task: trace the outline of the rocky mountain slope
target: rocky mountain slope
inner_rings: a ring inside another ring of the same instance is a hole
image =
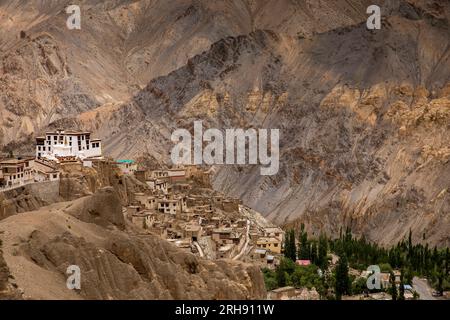
[[[170,149],[170,135],[174,128],[192,128],[194,120],[203,119],[205,127],[226,128],[280,128],[280,172],[274,176],[260,176],[258,167],[216,167],[215,187],[242,198],[244,202],[280,224],[305,222],[309,231],[337,234],[341,226],[350,226],[355,232],[385,244],[401,239],[412,228],[414,241],[426,240],[432,244],[449,245],[450,220],[450,54],[449,3],[440,1],[397,1],[381,2],[383,18],[382,30],[368,31],[365,26],[366,10],[371,1],[229,1],[215,2],[179,0],[175,3],[163,1],[124,1],[86,2],[84,23],[80,31],[65,30],[64,0],[54,7],[11,1],[0,7],[1,14],[11,16],[15,22],[0,25],[11,31],[0,43],[3,70],[0,74],[0,103],[2,142],[8,148],[25,148],[32,134],[48,127],[65,126],[90,129],[103,138],[107,153],[113,156],[145,157],[159,163],[168,162]],[[31,24],[18,11],[24,8],[37,19]],[[24,28],[26,36],[17,40],[20,30]]]
[[[281,128],[281,171],[274,177],[260,177],[258,167],[217,167],[215,187],[237,196],[278,223],[306,222],[310,232],[325,231],[337,235],[341,226],[350,226],[356,234],[364,234],[370,239],[386,244],[400,240],[411,228],[417,242],[423,239],[438,245],[449,245],[449,176],[450,172],[449,135],[450,112],[449,87],[450,63],[448,20],[443,19],[439,25],[426,17],[416,20],[403,16],[391,16],[385,22],[380,33],[368,33],[364,25],[320,34],[311,39],[299,39],[267,31],[257,31],[246,36],[228,38],[215,43],[210,50],[189,60],[188,64],[165,77],[155,79],[135,97],[133,103],[121,106],[127,134],[112,134],[114,141],[133,141],[134,145],[122,143],[112,144],[117,154],[141,153],[150,150],[162,158],[170,152],[163,148],[174,128],[192,128],[193,120],[202,119],[207,126],[216,128],[251,127]],[[149,120],[136,125],[144,117]]]
[[[11,298],[16,294],[21,293],[23,298],[42,299],[261,299],[265,297],[265,287],[261,271],[255,266],[233,261],[207,261],[185,252],[164,240],[152,235],[143,235],[133,229],[133,225],[128,225],[123,216],[119,198],[113,188],[105,188],[92,195],[69,202],[55,204],[36,211],[13,216],[0,222],[0,236],[3,251],[0,257],[0,298],[4,296]],[[81,271],[81,289],[73,291],[66,288],[66,270],[69,265],[78,265]],[[8,276],[3,278],[3,271],[8,272]]]
[[[362,21],[369,1],[341,1],[316,5],[314,1],[297,2],[268,0],[261,1],[243,0],[231,0],[216,2],[195,0],[159,1],[139,0],[80,1],[82,23],[81,30],[69,30],[66,26],[67,15],[65,9],[71,2],[67,0],[51,1],[32,1],[10,0],[0,3],[0,29],[2,33],[0,40],[0,113],[1,117],[0,144],[5,145],[11,144],[9,150],[31,141],[34,134],[53,122],[110,103],[116,104],[129,98],[152,79],[164,75],[185,65],[189,58],[209,48],[211,44],[226,37],[247,34],[253,30],[269,28],[295,35],[307,35]],[[273,17],[274,10],[279,12]]]

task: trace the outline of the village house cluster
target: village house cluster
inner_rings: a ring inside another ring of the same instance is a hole
[[[133,203],[125,209],[126,218],[138,227],[157,235],[181,248],[209,259],[234,259],[251,260],[268,267],[274,266],[279,260],[282,250],[284,233],[280,228],[263,226],[250,215],[241,213],[245,209],[240,200],[231,198],[213,190],[209,187],[209,171],[199,166],[189,165],[170,169],[144,170],[137,170],[133,172],[136,178],[148,186],[148,191],[141,193],[135,193]]]

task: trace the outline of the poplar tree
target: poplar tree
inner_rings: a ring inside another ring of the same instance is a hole
[[[399,296],[398,300],[405,300],[404,291],[405,291],[404,286],[404,277],[403,270],[401,270],[400,277],[400,283],[399,292]],[[395,283],[395,278],[394,280],[394,285]]]
[[[321,234],[319,238],[318,253],[318,266],[323,270],[327,269],[328,265],[327,255],[328,249],[328,242],[326,236]]]
[[[282,287],[286,286],[286,282],[287,282],[285,270],[280,266],[279,265],[276,271],[276,279],[278,287]]]
[[[340,257],[336,267],[336,280],[335,287],[336,299],[340,300],[343,294],[348,294],[350,290],[350,283],[348,271],[349,271],[347,258],[345,254],[341,254],[343,255]]]
[[[311,261],[312,264],[318,265],[318,258],[317,243],[314,241],[311,245],[310,255]]]
[[[296,260],[296,249],[295,238],[295,234],[294,230],[290,230],[286,232],[285,249],[285,256],[295,262]]]
[[[304,224],[301,225],[300,240],[299,255],[298,253],[299,259],[305,260],[309,260],[311,259],[310,252],[310,248],[308,239],[307,232],[304,231]]]
[[[389,281],[391,285],[391,292],[392,300],[396,301],[397,299],[397,289],[395,281],[395,276],[393,271],[391,269],[390,274],[390,276]]]

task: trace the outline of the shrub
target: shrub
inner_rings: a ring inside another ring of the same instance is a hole
[[[261,270],[262,271],[266,288],[268,290],[272,290],[278,287],[278,285],[275,272],[269,269],[265,268]]]
[[[393,270],[390,264],[388,263],[383,263],[379,264],[379,265],[381,272],[385,273],[389,273]]]
[[[359,277],[352,283],[351,290],[352,294],[356,295],[357,294],[362,294],[365,290],[369,289],[367,287],[367,279],[363,277]]]

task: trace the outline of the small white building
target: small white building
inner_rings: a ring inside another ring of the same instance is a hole
[[[169,180],[171,183],[184,182],[186,181],[186,170],[183,168],[176,168],[172,169],[168,169],[167,172],[167,173]]]
[[[168,214],[175,215],[178,213],[184,212],[186,207],[186,203],[184,198],[180,197],[181,198],[169,199],[165,198],[157,200],[157,210],[162,213]]]
[[[33,168],[34,164],[34,158],[19,158],[17,159],[12,159],[4,160],[0,162],[1,177],[2,183],[2,188],[13,188],[25,185],[34,182]]]
[[[133,214],[131,214],[130,219],[131,217],[131,222],[136,225],[145,229],[151,227],[152,227],[154,221],[155,219],[154,214],[155,213],[144,210]]]
[[[161,192],[166,193],[168,192],[168,185],[166,181],[165,180],[155,179],[154,178],[146,181],[147,185],[151,188],[151,190],[163,191]]]
[[[166,179],[170,176],[168,176],[168,171],[166,170],[153,170],[151,173],[151,177],[157,179]]]
[[[135,193],[134,196],[134,200],[144,207],[149,210],[153,210],[157,209],[157,200],[155,196],[149,196],[143,193]]]
[[[60,179],[60,173],[58,169],[56,168],[54,164],[49,161],[45,161],[41,159],[36,159],[33,166],[34,176],[34,180],[35,182],[56,181]]]
[[[92,138],[90,132],[70,131],[57,130],[53,132],[47,132],[45,137],[36,137],[36,159],[45,159],[58,161],[58,158],[65,157],[75,157],[81,159],[96,157],[102,157],[102,149],[101,140]]]

